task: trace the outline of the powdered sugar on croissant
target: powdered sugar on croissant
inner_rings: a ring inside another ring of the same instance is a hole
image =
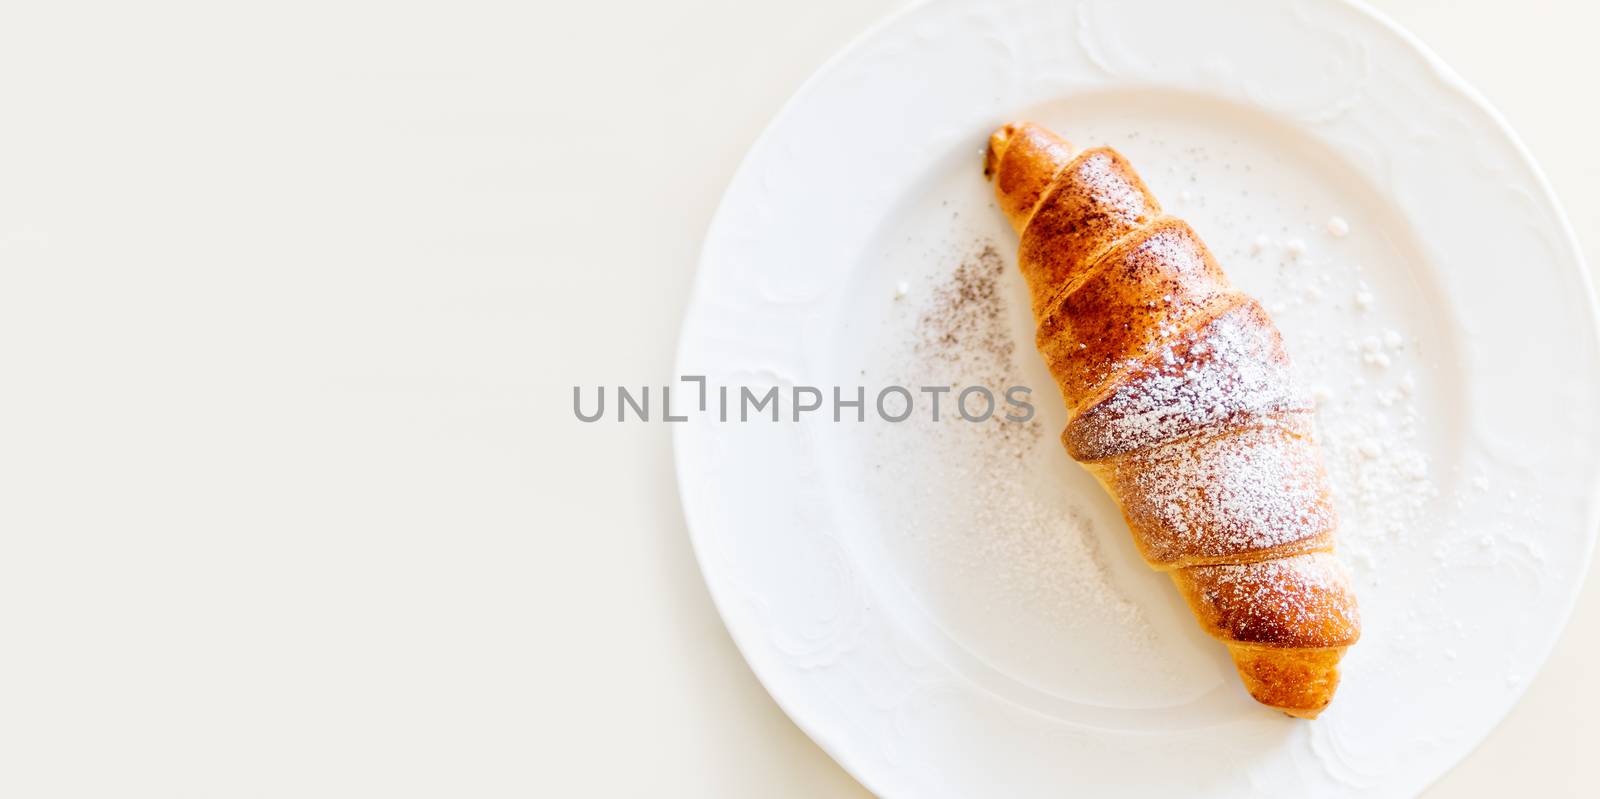
[[[1169,573],[1205,630],[1228,645],[1245,685],[1257,700],[1297,716],[1314,717],[1329,703],[1338,681],[1337,662],[1359,636],[1359,617],[1345,570],[1331,553],[1336,520],[1312,428],[1310,404],[1294,384],[1279,334],[1260,304],[1232,287],[1207,248],[1188,225],[1165,214],[1124,157],[1107,147],[1080,151],[1041,126],[1005,125],[992,136],[984,164],[1002,209],[1020,235],[1019,265],[1029,285],[1040,350],[1072,412],[1062,443],[1118,500],[1142,555],[1151,566]]]

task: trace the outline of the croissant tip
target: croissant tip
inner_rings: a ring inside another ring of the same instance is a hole
[[[1339,682],[1338,664],[1347,647],[1343,646],[1322,648],[1282,648],[1230,643],[1229,648],[1246,689],[1259,702],[1294,717],[1314,719],[1330,704]]]
[[[1008,123],[995,130],[989,138],[985,153],[984,170],[985,179],[992,178],[997,168],[1002,152],[1017,128],[1014,124]]]

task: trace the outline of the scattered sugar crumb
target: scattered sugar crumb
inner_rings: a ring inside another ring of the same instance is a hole
[[[1307,249],[1304,240],[1297,238],[1292,238],[1285,243],[1285,248],[1291,258],[1297,259],[1305,255]]]
[[[1348,234],[1350,229],[1347,221],[1338,215],[1330,217],[1326,224],[1326,229],[1329,234],[1336,238],[1342,238]]]

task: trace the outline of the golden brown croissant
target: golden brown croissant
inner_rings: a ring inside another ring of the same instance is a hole
[[[1279,334],[1259,303],[1231,287],[1210,253],[1188,224],[1165,215],[1123,156],[1106,147],[1079,151],[1042,126],[1005,125],[990,137],[984,173],[994,180],[998,203],[1020,235],[1020,266],[1030,289],[1038,347],[1064,395],[1071,416],[1062,437],[1069,454],[1090,470],[1120,505],[1144,559],[1169,574],[1205,630],[1225,643],[1248,690],[1258,701],[1296,716],[1313,718],[1328,704],[1338,683],[1338,661],[1359,636],[1359,615],[1345,570],[1331,552],[1336,521],[1311,424],[1311,406],[1294,387]]]

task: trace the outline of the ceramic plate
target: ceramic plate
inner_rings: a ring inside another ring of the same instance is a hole
[[[1568,226],[1539,171],[1501,119],[1416,41],[1364,8],[1332,0],[1189,3],[1015,0],[931,2],[906,11],[864,37],[810,79],[749,152],[709,230],[679,352],[679,375],[705,375],[707,392],[676,431],[677,470],[693,543],[718,609],[756,674],[793,720],[870,789],[888,796],[1401,796],[1415,794],[1468,752],[1512,705],[1559,635],[1582,579],[1596,531],[1600,358],[1590,289]],[[1113,145],[1130,158],[1170,214],[1189,220],[1238,284],[1269,307],[1318,406],[1318,426],[1342,521],[1338,549],[1354,574],[1365,626],[1333,705],[1315,722],[1290,719],[1252,703],[1220,646],[1201,632],[1166,579],[1142,565],[1116,508],[1056,441],[1066,413],[1034,349],[1015,243],[981,174],[980,150],[992,128],[1018,118],[1043,122],[1080,145]],[[953,402],[974,385],[1001,399],[1008,386],[1027,386],[1035,414],[1027,422],[966,422]],[[765,409],[740,422],[742,391],[759,398],[778,387],[779,422]],[[940,420],[932,421],[925,386],[950,386]]]

